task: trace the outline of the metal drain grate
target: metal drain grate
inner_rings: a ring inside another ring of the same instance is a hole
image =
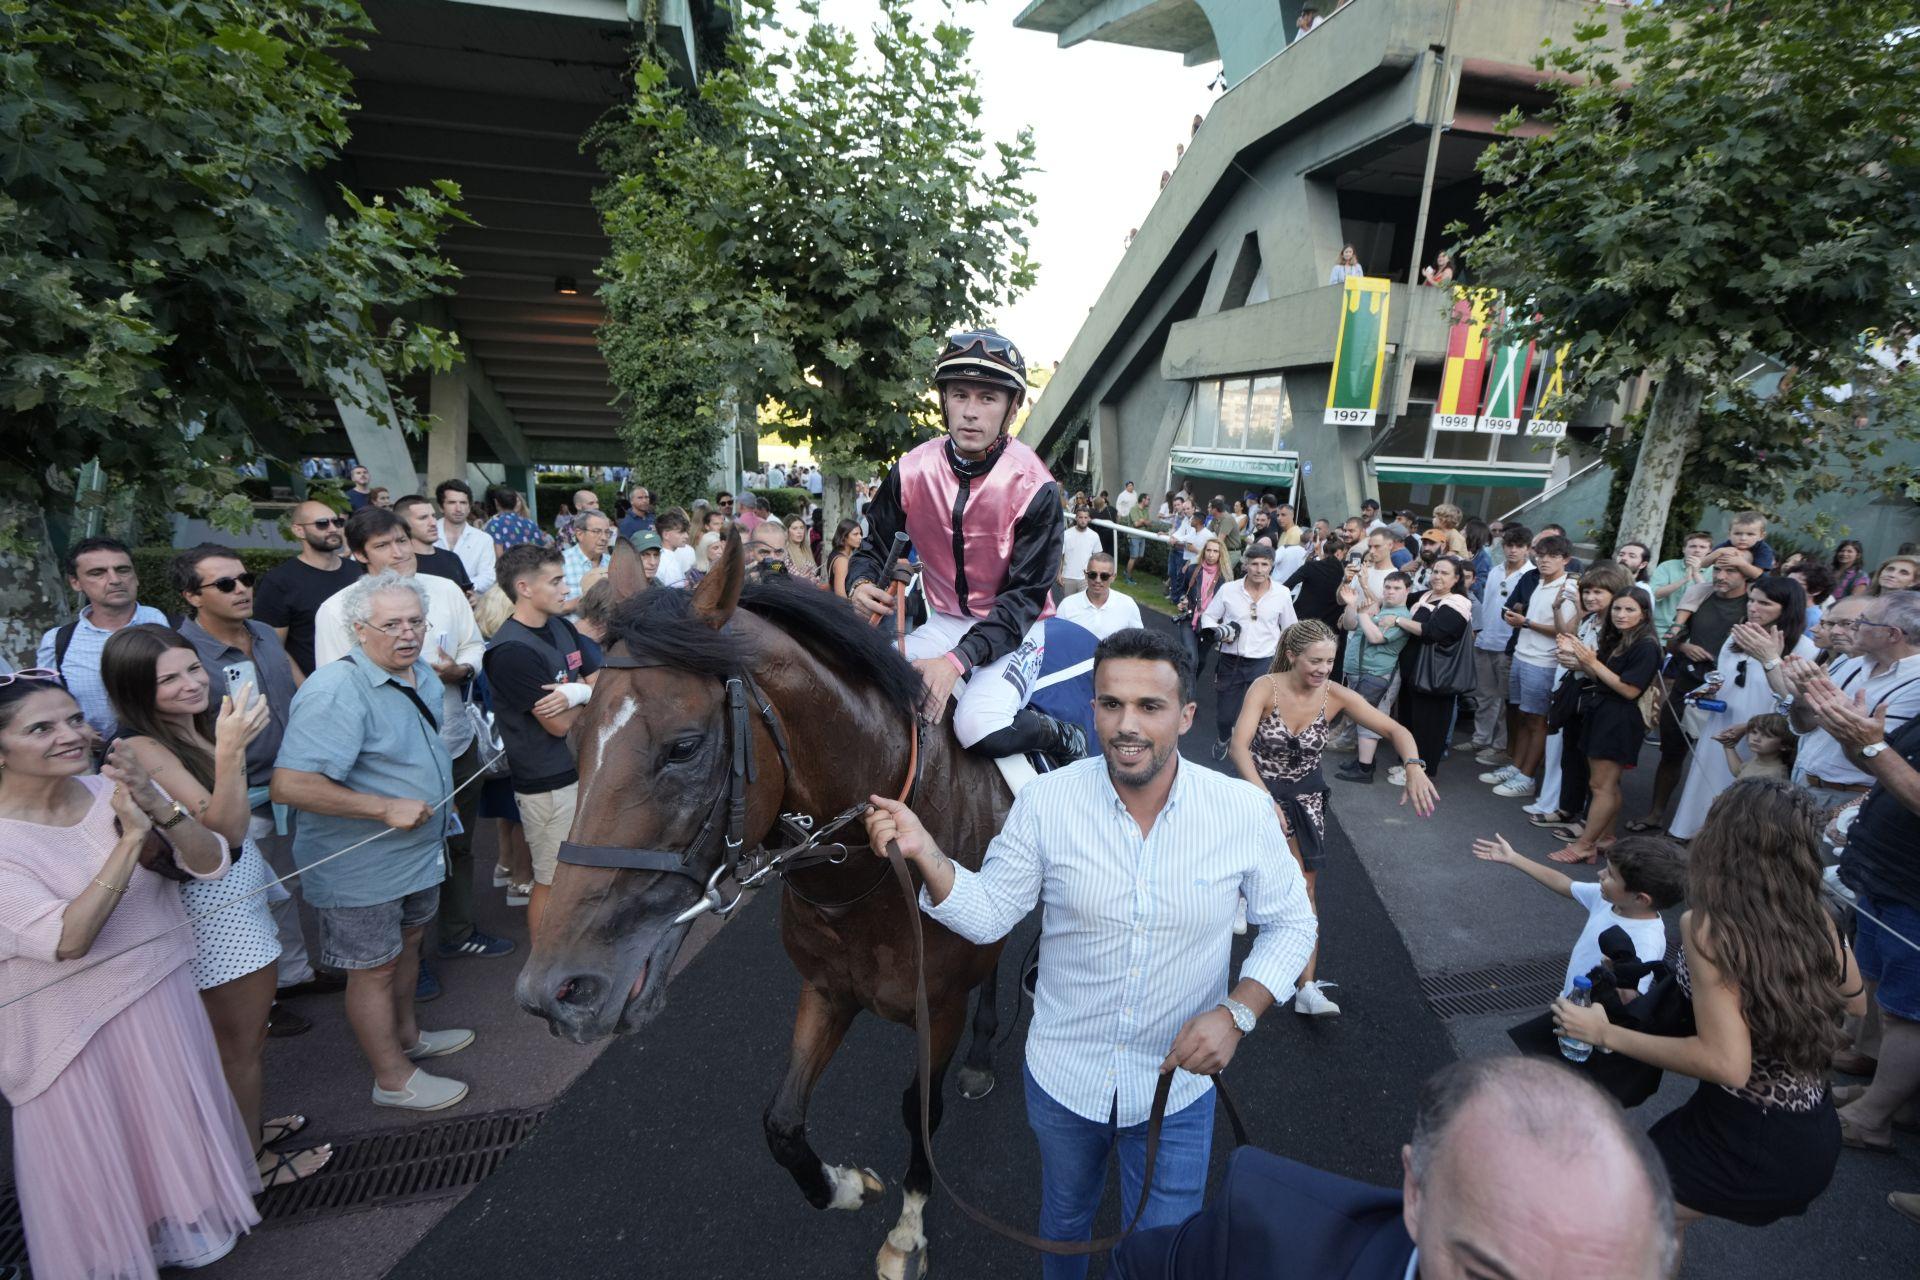
[[[1476,970],[1430,975],[1422,978],[1422,989],[1432,1011],[1443,1021],[1469,1016],[1520,1011],[1545,1007],[1559,994],[1565,975],[1565,957],[1548,958]]]
[[[268,1192],[258,1200],[264,1223],[285,1222],[452,1194],[483,1181],[536,1129],[548,1110],[542,1107],[444,1121],[405,1131],[389,1131],[336,1141],[336,1153],[323,1172],[299,1183]],[[14,1186],[0,1187],[0,1265],[26,1263],[26,1242]]]

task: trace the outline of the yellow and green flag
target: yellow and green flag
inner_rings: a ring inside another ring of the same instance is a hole
[[[1371,426],[1375,425],[1384,371],[1391,281],[1383,278],[1349,277],[1344,282],[1338,331],[1324,421],[1329,424]]]

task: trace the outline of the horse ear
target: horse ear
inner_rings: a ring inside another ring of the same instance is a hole
[[[608,576],[616,602],[623,601],[639,593],[645,587],[645,577],[640,555],[626,538],[620,538],[615,541]]]
[[[723,628],[731,618],[738,605],[744,580],[744,554],[741,540],[736,528],[725,540],[714,547],[715,552],[724,549],[720,567],[708,573],[694,591],[693,606],[695,613],[716,630]]]

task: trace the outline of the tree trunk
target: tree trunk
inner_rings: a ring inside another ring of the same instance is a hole
[[[17,507],[0,513],[0,527],[12,527],[29,549],[25,555],[0,550],[0,656],[20,669],[34,666],[35,648],[44,632],[69,620],[73,614],[42,511]]]
[[[1662,374],[1646,421],[1628,492],[1621,512],[1615,545],[1628,541],[1644,542],[1649,548],[1649,563],[1657,563],[1661,555],[1661,542],[1671,504],[1686,461],[1698,444],[1698,426],[1704,382],[1672,365]]]
[[[828,473],[822,469],[823,493],[821,501],[823,509],[822,525],[824,538],[830,543],[840,521],[854,516],[856,496],[854,490],[855,478]]]

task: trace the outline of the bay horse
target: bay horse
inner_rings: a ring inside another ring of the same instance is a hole
[[[743,585],[743,559],[736,534],[718,569],[692,591],[645,587],[636,553],[621,543],[609,575],[619,602],[591,700],[571,733],[580,775],[576,814],[516,996],[520,1005],[578,1044],[643,1027],[662,1010],[670,968],[704,899],[727,908],[720,883],[730,855],[757,850],[776,832],[816,830],[862,805],[870,793],[900,795],[908,788],[923,685],[918,671],[888,643],[891,629],[867,627],[844,598],[782,578]],[[779,921],[783,945],[802,979],[787,1071],[762,1117],[768,1146],[815,1208],[853,1210],[879,1198],[884,1186],[871,1169],[826,1164],[808,1143],[806,1116],[810,1095],[859,1011],[911,1026],[916,1008],[909,911],[888,864],[861,845],[834,862],[794,871],[781,880]],[[959,1077],[963,1097],[982,1097],[991,1087],[998,943],[978,947],[929,920],[923,923],[934,1067],[930,1128],[941,1120],[941,1081],[967,1022],[968,994],[981,990],[969,1053]],[[945,725],[922,733],[912,803],[942,847],[973,870],[1008,814],[1012,795],[992,761],[965,752]],[[875,1259],[880,1280],[915,1280],[927,1267],[923,1219],[932,1173],[919,1136],[917,1082],[909,1081],[899,1100],[911,1147],[900,1215]],[[864,841],[864,826],[854,819],[841,839]]]

